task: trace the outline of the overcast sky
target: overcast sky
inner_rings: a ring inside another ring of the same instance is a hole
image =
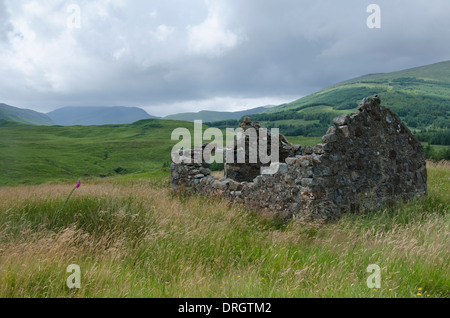
[[[140,106],[153,115],[160,116],[187,111],[199,111],[205,109],[234,111],[270,104],[289,102],[343,80],[370,73],[387,72],[434,63],[450,59],[450,0],[343,0],[125,0],[66,1],[54,0],[40,1],[0,0],[0,102],[44,112],[65,106]],[[366,8],[371,4],[378,4],[381,9],[381,28],[368,29],[367,20],[370,15]]]

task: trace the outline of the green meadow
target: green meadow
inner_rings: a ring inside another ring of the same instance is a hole
[[[69,297],[147,297],[294,298],[298,297],[431,298],[448,298],[450,294],[449,230],[450,170],[448,164],[434,164],[429,162],[429,196],[418,201],[388,209],[357,215],[347,214],[337,222],[325,224],[280,223],[247,207],[232,204],[225,199],[175,195],[170,192],[168,175],[165,171],[94,179],[84,182],[74,193],[64,208],[64,202],[76,183],[63,182],[0,188],[0,297],[31,297],[42,298]],[[66,284],[69,274],[66,268],[72,264],[80,265],[80,289],[70,289]],[[381,288],[369,288],[366,283],[370,275],[366,270],[371,263],[380,266]]]
[[[188,128],[193,139],[193,123],[180,121],[149,119],[126,125],[78,126],[63,127],[59,126],[34,126],[4,121],[0,126],[0,185],[39,184],[44,182],[53,181],[86,179],[98,177],[108,177],[154,171],[158,171],[171,165],[171,150],[178,140],[172,141],[170,136],[175,128]],[[305,145],[314,145],[322,141],[320,137],[303,137],[289,137],[290,142]],[[227,135],[223,130],[224,144]],[[204,126],[203,133],[210,127]]]
[[[450,167],[447,162],[428,162],[429,196],[407,204],[359,215],[345,214],[341,220],[325,224],[282,223],[249,207],[234,204],[223,198],[173,194],[170,190],[168,164],[172,147],[177,141],[170,141],[171,131],[181,125],[192,130],[192,123],[171,121],[147,120],[128,125],[76,127],[37,127],[4,122],[0,131],[0,297],[37,298],[78,297],[177,297],[264,298],[329,297],[446,298],[450,297],[449,238]],[[79,265],[81,273],[81,288],[70,289],[66,284],[69,274],[66,268],[72,264]],[[367,267],[372,264],[379,265],[381,272],[381,288],[369,288]],[[321,141],[318,137],[287,137],[291,142],[305,145],[314,145]],[[79,179],[82,185],[65,202]]]
[[[35,126],[23,125],[7,121],[0,129],[0,185],[31,184],[36,184],[52,180],[59,180],[96,177],[103,177],[144,172],[158,170],[171,162],[170,155],[172,148],[178,141],[171,141],[171,132],[178,127],[188,127],[192,132],[193,128],[191,123],[185,122],[154,120],[146,120],[127,125],[77,126],[64,127],[58,126]]]

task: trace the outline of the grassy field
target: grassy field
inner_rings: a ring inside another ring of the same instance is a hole
[[[62,180],[78,178],[104,177],[132,173],[138,173],[160,169],[171,162],[170,153],[177,141],[171,141],[171,133],[175,128],[186,127],[193,131],[193,124],[188,122],[156,120],[150,119],[127,125],[79,126],[64,127],[56,126],[33,126],[7,122],[0,126],[0,185],[37,184],[51,180]]]
[[[193,123],[178,121],[149,119],[126,125],[78,126],[65,127],[57,126],[34,126],[8,122],[0,123],[0,185],[39,184],[50,180],[59,181],[70,179],[84,179],[141,173],[151,171],[157,171],[171,163],[170,155],[172,148],[178,141],[170,141],[173,129],[182,127],[189,128],[193,137]],[[303,145],[314,145],[320,142],[321,138],[290,137],[294,143],[299,143]],[[209,127],[204,126],[204,131]]]
[[[82,184],[73,194],[63,211],[64,202],[77,181],[0,188],[0,297],[274,297],[395,297],[446,298],[450,297],[449,238],[450,167],[447,163],[435,164],[429,163],[429,197],[412,203],[387,210],[376,211],[366,215],[345,215],[340,221],[324,225],[293,223],[281,225],[267,216],[256,214],[246,208],[218,198],[207,199],[194,196],[175,196],[170,194],[168,172],[163,170],[142,174],[93,179]],[[81,289],[69,289],[65,283],[70,274],[65,271],[70,264],[78,264],[81,270]],[[381,267],[381,289],[367,288],[366,281],[370,274],[365,271],[371,263]]]

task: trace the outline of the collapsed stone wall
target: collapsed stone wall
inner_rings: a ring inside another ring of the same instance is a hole
[[[285,162],[286,159],[290,157],[294,157],[302,152],[302,149],[300,145],[293,145],[287,141],[283,135],[272,136],[271,131],[264,129],[266,136],[260,136],[261,125],[257,122],[251,122],[250,118],[245,117],[240,125],[243,135],[242,140],[242,144],[235,142],[231,152],[225,152],[225,158],[224,173],[225,177],[240,182],[252,182],[257,176],[261,175],[261,167],[270,167],[270,163],[263,164],[258,152],[259,145],[259,141],[264,138],[266,143],[264,146],[267,148],[266,152],[267,156],[272,156],[272,138],[277,138],[278,154],[278,158],[279,162]],[[250,155],[250,149],[254,149],[256,153],[256,162],[252,162]],[[245,149],[245,151],[242,151],[245,155],[243,159],[244,163],[239,163],[239,151]],[[251,133],[247,132],[253,132],[253,139]]]
[[[375,98],[365,98],[359,108],[359,114],[343,115],[334,119],[334,124],[322,139],[322,143],[312,147],[303,147],[295,146],[294,155],[283,159],[279,166],[278,172],[272,175],[260,175],[249,181],[234,180],[229,177],[219,179],[212,176],[207,162],[186,164],[173,164],[171,168],[171,185],[174,190],[210,194],[225,195],[256,210],[266,210],[288,219],[322,220],[339,218],[343,212],[355,213],[427,195],[427,175],[424,151],[420,143],[395,113],[380,104],[380,100],[377,95]],[[195,150],[185,153],[193,159]]]

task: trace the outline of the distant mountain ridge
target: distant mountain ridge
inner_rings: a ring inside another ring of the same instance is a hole
[[[247,116],[263,112],[269,109],[272,106],[261,106],[263,107],[258,107],[242,111],[232,112],[208,111],[201,111],[196,113],[192,112],[175,114],[164,117],[164,119],[175,120],[193,121],[197,120],[201,120],[205,122],[213,122],[227,120],[238,120],[244,116]]]
[[[53,121],[49,117],[42,113],[27,109],[18,108],[16,107],[1,103],[0,104],[0,119],[22,123],[26,124],[37,125],[54,125]]]
[[[100,106],[90,107],[63,107],[46,114],[52,121],[58,125],[65,126],[69,126],[80,125],[85,126],[96,125],[119,124],[129,124],[140,120],[157,118],[157,117],[150,115],[142,109],[137,107],[126,107],[122,106],[104,107]]]

